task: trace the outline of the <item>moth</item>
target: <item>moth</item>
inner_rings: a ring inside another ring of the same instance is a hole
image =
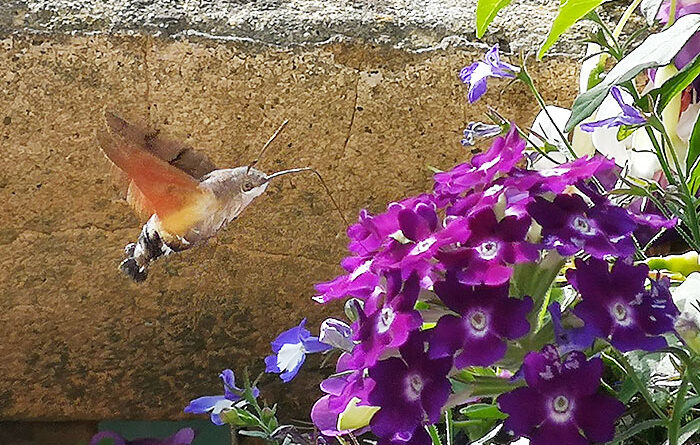
[[[218,169],[205,154],[184,143],[163,137],[159,134],[127,121],[110,111],[105,114],[108,129],[97,132],[97,138],[104,154],[119,169],[128,177],[127,202],[140,214],[150,216],[143,226],[136,242],[128,244],[125,248],[126,257],[118,268],[137,283],[147,279],[149,265],[158,258],[192,248],[212,238],[238,216],[256,198],[263,194],[272,179],[286,174],[310,171],[317,175],[339,213],[339,208],[319,173],[310,167],[295,168],[281,171],[268,175],[254,167],[265,150],[285,125],[286,120],[265,145],[256,159],[247,166]]]

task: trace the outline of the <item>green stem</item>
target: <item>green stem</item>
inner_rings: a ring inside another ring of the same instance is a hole
[[[533,81],[526,69],[525,62],[523,61],[521,69],[517,76],[517,78],[524,82],[528,87],[535,97],[540,107],[544,112],[556,130],[561,139],[564,143],[568,151],[574,160],[578,158],[568,140],[564,135],[550,114],[543,98],[535,86]]]
[[[454,445],[454,427],[453,423],[454,423],[452,415],[452,410],[448,408],[445,412],[446,432],[446,445]]]
[[[431,438],[432,444],[435,445],[442,445],[441,439],[440,439],[438,431],[435,425],[430,425],[425,427],[426,430]]]
[[[668,21],[667,26],[668,27],[672,26],[675,21],[676,17],[677,4],[677,0],[671,0],[670,2],[669,13],[669,17]]]
[[[655,402],[652,397],[646,385],[641,380],[634,370],[634,369],[624,355],[624,354],[617,351],[611,348],[611,351],[615,356],[614,360],[611,356],[612,361],[622,368],[632,380],[638,391],[642,396],[650,407],[659,418],[665,420],[668,418]]]
[[[620,36],[625,25],[641,2],[643,0],[634,0],[627,8],[621,17],[615,28],[612,33],[612,35],[616,40]]]
[[[673,408],[673,413],[668,428],[668,437],[669,445],[678,445],[680,430],[680,424],[683,416],[682,409],[684,404],[689,382],[688,373],[687,367],[676,395],[676,399]]]

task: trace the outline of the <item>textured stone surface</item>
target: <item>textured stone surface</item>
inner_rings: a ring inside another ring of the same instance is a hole
[[[455,73],[480,52],[458,49],[420,53],[344,44],[285,50],[211,41],[165,41],[149,37],[25,36],[0,39],[0,197],[0,379],[0,418],[9,419],[177,418],[190,397],[221,391],[216,374],[225,367],[259,372],[271,338],[309,313],[311,327],[338,307],[312,311],[312,283],[334,277],[346,243],[342,222],[314,176],[291,176],[277,182],[234,223],[210,244],[155,263],[147,283],[134,285],[116,271],[124,245],[138,235],[140,222],[130,211],[110,177],[110,167],[97,148],[93,132],[103,126],[102,113],[106,107],[147,122],[206,151],[221,166],[239,165],[251,160],[283,118],[291,121],[259,165],[267,171],[310,165],[320,170],[347,218],[353,220],[359,207],[380,211],[388,201],[430,188],[429,165],[446,169],[468,154],[459,144],[462,129],[469,120],[482,118],[488,103],[527,126],[537,106],[520,86],[496,81],[488,96],[471,107]],[[303,419],[317,393],[318,363],[312,360],[298,380],[288,387],[271,378],[263,380],[262,391],[270,400],[283,402],[283,414]],[[575,88],[574,62],[554,57],[544,64],[532,64],[533,75],[549,101],[567,106]]]
[[[475,45],[474,21],[476,0],[356,0],[350,1],[304,0],[219,1],[215,0],[157,0],[153,1],[115,0],[4,0],[0,6],[0,33],[144,33],[164,37],[200,36],[284,47],[342,41],[359,41],[417,51],[446,46],[469,47]],[[495,18],[484,40],[490,43],[500,42],[503,49],[530,51],[543,41],[559,5],[559,0],[515,0]],[[552,51],[579,55],[582,49],[574,43],[583,37],[587,25],[578,23]]]

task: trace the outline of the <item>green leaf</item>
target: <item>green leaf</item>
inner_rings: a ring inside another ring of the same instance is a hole
[[[608,445],[615,445],[635,436],[639,433],[646,430],[657,427],[661,427],[665,426],[665,421],[660,419],[651,419],[653,420],[648,420],[637,423],[633,426],[622,432],[617,435],[614,440],[608,443]]]
[[[563,0],[560,7],[558,14],[553,23],[546,40],[538,52],[538,59],[542,59],[545,52],[558,40],[561,35],[580,19],[600,5],[603,0]]]
[[[238,426],[256,426],[260,423],[258,419],[254,416],[244,409],[240,408],[234,408],[234,409],[222,411],[220,414],[221,419],[226,423],[231,425]]]
[[[638,125],[621,125],[618,129],[617,134],[616,136],[618,141],[621,141],[632,135],[636,130],[640,128],[640,126]]]
[[[508,416],[499,410],[497,406],[489,404],[481,403],[476,403],[460,409],[460,413],[466,416],[471,419],[504,419]]]
[[[664,0],[642,0],[640,6],[643,13],[645,17],[647,22],[650,26],[654,23],[660,7]]]
[[[700,186],[700,115],[699,115],[694,125],[689,141],[689,148],[687,157],[687,161],[688,168],[692,169],[689,178],[691,190],[694,196]]]
[[[238,434],[245,436],[260,438],[264,439],[268,437],[268,434],[266,432],[260,431],[242,430],[238,430]]]
[[[572,108],[572,114],[565,128],[566,133],[570,131],[585,119],[593,114],[607,95],[611,87],[631,80],[644,69],[667,65],[675,56],[685,44],[700,28],[700,14],[688,14],[676,20],[675,24],[660,33],[650,35],[644,42],[614,66],[601,83],[577,97]]]
[[[512,0],[479,0],[477,5],[476,14],[476,19],[477,37],[480,38],[484,35],[489,25],[493,20],[499,11],[510,3]]]
[[[660,114],[675,96],[679,94],[695,80],[700,74],[700,56],[697,56],[694,60],[665,82],[661,86],[650,91],[641,97],[636,103],[647,110],[651,110],[651,107],[656,103],[656,111]]]

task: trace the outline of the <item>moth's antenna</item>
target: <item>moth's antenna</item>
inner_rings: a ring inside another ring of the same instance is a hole
[[[283,122],[264,145],[258,155],[247,167],[246,174],[249,172],[252,167],[256,165],[266,150],[269,146],[284,128],[288,124],[289,120],[285,119]]]
[[[317,177],[324,188],[328,196],[332,202],[335,208],[340,216],[346,227],[349,226],[349,222],[348,222],[338,204],[334,198],[329,188],[326,184],[324,180],[319,172],[313,168],[309,167],[304,167],[300,168],[295,168],[279,171],[272,174],[266,176],[266,180],[269,181],[272,179],[283,175],[297,173],[307,171],[314,173]]]

